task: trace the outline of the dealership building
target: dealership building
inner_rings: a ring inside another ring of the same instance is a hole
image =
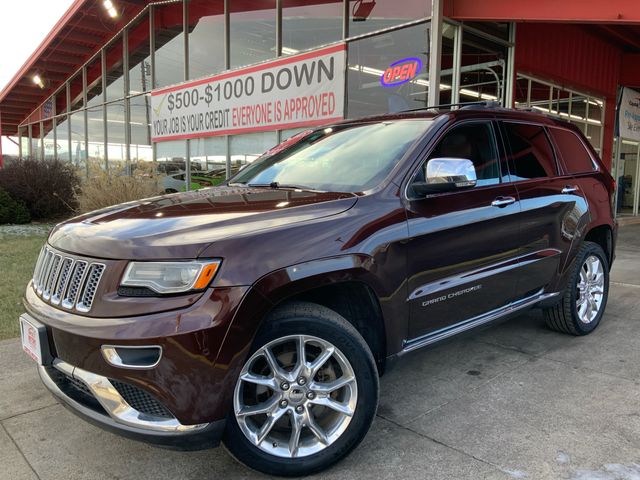
[[[638,215],[640,163],[640,95],[631,88],[640,87],[640,11],[635,0],[611,0],[607,2],[502,0],[202,0],[151,1],[139,0],[76,0],[0,95],[0,135],[15,137],[22,158],[57,159],[74,164],[86,176],[99,169],[132,174],[152,168],[171,176],[186,189],[195,188],[206,175],[227,176],[295,133],[338,119],[467,102],[491,101],[557,116],[579,126],[618,181],[618,215]]]

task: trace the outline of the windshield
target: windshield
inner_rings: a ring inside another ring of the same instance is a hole
[[[365,191],[378,185],[388,174],[408,150],[427,129],[432,124],[432,120],[412,119],[367,124],[347,125],[307,133],[299,140],[283,150],[274,149],[276,153],[269,152],[233,177],[229,183],[279,187],[293,186],[326,191],[355,192]]]

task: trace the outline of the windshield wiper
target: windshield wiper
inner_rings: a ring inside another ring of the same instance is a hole
[[[252,187],[262,188],[283,189],[289,189],[304,190],[323,193],[327,191],[315,189],[307,186],[302,185],[290,184],[282,184],[276,181],[267,184],[251,183],[247,184],[247,186]]]

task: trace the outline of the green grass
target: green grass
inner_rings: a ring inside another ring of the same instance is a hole
[[[46,239],[46,235],[0,235],[0,340],[19,336],[18,317],[23,312],[22,299],[27,284],[32,277],[34,266],[39,252]]]

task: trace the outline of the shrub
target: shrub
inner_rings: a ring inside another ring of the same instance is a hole
[[[24,203],[15,200],[4,190],[0,187],[0,224],[10,223],[21,224],[29,223],[31,219],[29,212]]]
[[[77,208],[74,191],[80,181],[72,166],[61,161],[24,159],[12,162],[0,170],[0,188],[5,190],[11,197],[25,205],[34,219],[55,219],[72,213]]]
[[[97,166],[90,167],[90,178],[84,181],[76,193],[77,202],[79,206],[79,210],[83,213],[122,203],[160,195],[163,191],[161,177],[153,173],[153,164],[146,165],[142,164],[137,167],[132,176],[126,175],[123,167],[112,168],[108,173]]]

